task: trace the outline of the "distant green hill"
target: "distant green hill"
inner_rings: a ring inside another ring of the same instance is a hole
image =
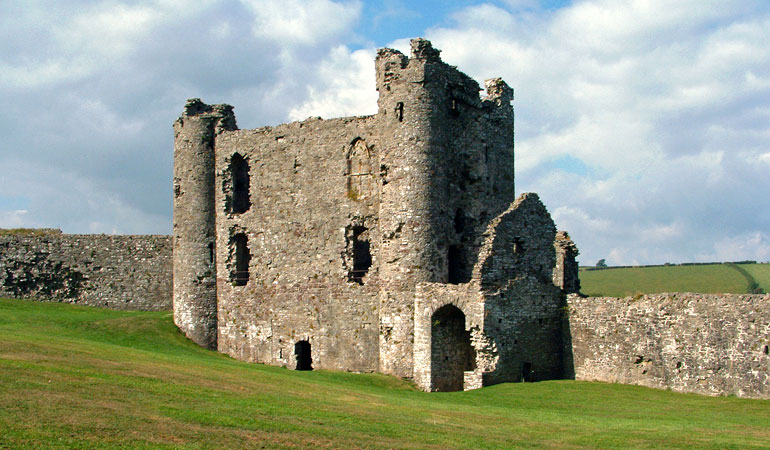
[[[391,376],[323,371],[302,372],[243,362],[195,346],[173,327],[170,312],[137,312],[115,311],[62,304],[0,299],[0,449],[349,449],[506,449],[515,448],[602,449],[766,448],[770,440],[770,401],[723,397],[710,397],[616,384],[563,381],[503,384],[469,392],[433,393],[417,392],[410,383]]]
[[[770,292],[770,264],[746,264],[717,263],[709,264],[626,267],[595,270],[588,268],[580,268],[581,292],[590,296],[609,296],[620,297],[667,292],[734,293]]]

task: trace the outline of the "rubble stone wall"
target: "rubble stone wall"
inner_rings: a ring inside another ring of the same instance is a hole
[[[29,233],[0,233],[0,296],[62,302],[127,310],[170,310],[172,306],[172,283],[171,240],[170,236],[144,235],[77,235],[63,234],[57,230]]]
[[[612,382],[712,395],[735,395],[741,397],[770,398],[770,295],[704,294],[676,293],[650,295],[634,298],[569,298],[569,334],[567,343],[572,349],[572,362],[575,379]]]

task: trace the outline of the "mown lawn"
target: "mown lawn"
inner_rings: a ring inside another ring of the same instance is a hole
[[[704,397],[629,386],[569,381],[505,384],[470,392],[428,394],[416,391],[410,383],[388,376],[317,371],[303,372],[240,362],[195,346],[178,334],[168,313],[126,312],[14,300],[0,300],[0,448],[87,449],[159,448],[164,449],[279,448],[412,448],[416,449],[523,448],[770,448],[770,401]]]
[[[746,278],[738,271],[726,264],[710,264],[708,265],[666,266],[623,268],[611,268],[602,270],[580,271],[581,292],[590,296],[605,296],[622,297],[640,294],[648,294],[668,292],[729,293],[747,293],[748,284]],[[770,265],[747,264],[739,265],[753,276],[754,267]]]

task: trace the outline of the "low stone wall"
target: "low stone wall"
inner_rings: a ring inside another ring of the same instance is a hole
[[[63,234],[58,230],[24,230],[12,232],[0,229],[0,280],[0,296],[64,302],[126,310],[170,310],[172,306],[172,245],[170,236],[142,235],[73,235]]]
[[[633,384],[676,391],[715,395],[735,395],[741,397],[770,398],[770,295],[701,294],[678,293],[622,298],[569,298],[569,330],[575,379]]]

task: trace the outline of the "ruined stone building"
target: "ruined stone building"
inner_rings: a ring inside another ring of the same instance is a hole
[[[562,377],[564,350],[562,328],[565,293],[578,291],[576,249],[565,233],[557,233],[549,213],[535,194],[514,195],[513,90],[499,78],[486,81],[486,96],[480,99],[478,83],[443,61],[427,40],[415,39],[410,58],[393,49],[380,49],[375,61],[379,111],[374,115],[323,120],[319,118],[250,130],[238,130],[232,107],[189,100],[175,126],[174,168],[173,297],[175,322],[194,342],[240,359],[299,369],[313,368],[385,373],[413,379],[424,390],[463,390],[501,382]]]
[[[298,369],[314,368],[386,373],[412,379],[425,391],[469,389],[498,382],[566,378],[633,384],[702,394],[770,398],[770,295],[666,293],[620,298],[567,296],[580,290],[575,246],[565,232],[556,232],[553,221],[535,193],[514,197],[512,90],[498,78],[486,82],[486,96],[480,99],[478,83],[443,62],[427,40],[414,40],[411,58],[389,48],[379,51],[376,61],[379,110],[374,116],[316,120],[238,131],[231,106],[189,101],[175,127],[174,236],[69,235],[56,230],[0,230],[0,295],[120,309],[163,310],[173,305],[175,323],[196,343],[242,359]]]

